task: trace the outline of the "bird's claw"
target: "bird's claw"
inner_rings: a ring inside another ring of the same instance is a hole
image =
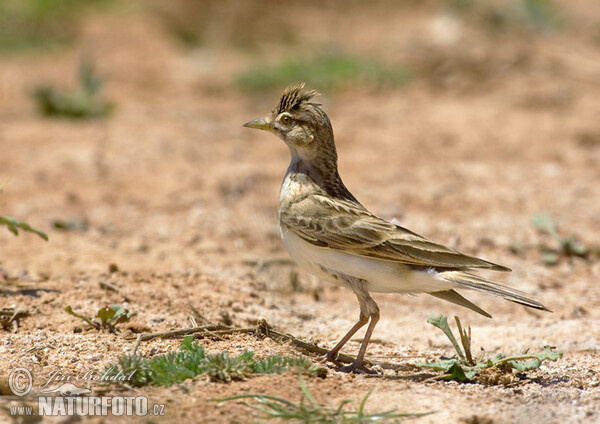
[[[317,357],[317,361],[324,363],[330,362],[339,367],[340,367],[344,364],[338,360],[337,359],[337,353],[333,353],[332,351],[328,352],[324,355]]]

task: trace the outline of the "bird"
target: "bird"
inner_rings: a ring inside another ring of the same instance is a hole
[[[322,358],[334,364],[339,371],[358,373],[377,373],[364,364],[364,358],[370,338],[380,317],[380,309],[370,294],[379,292],[411,294],[424,293],[469,309],[489,318],[490,314],[459,294],[458,289],[465,289],[488,293],[531,308],[551,312],[548,308],[538,301],[528,298],[526,293],[501,285],[472,273],[479,269],[509,272],[509,268],[473,256],[465,255],[373,214],[361,204],[343,183],[338,170],[338,159],[331,122],[321,105],[311,100],[319,93],[315,90],[305,90],[305,83],[294,83],[285,89],[270,115],[244,123],[245,127],[273,132],[289,147],[291,159],[281,186],[278,205],[278,218],[281,237],[286,250],[297,264],[318,278],[352,290],[356,296],[360,307],[359,319],[341,340]],[[355,360],[346,367],[337,359],[338,353],[350,338],[368,322],[368,326]]]

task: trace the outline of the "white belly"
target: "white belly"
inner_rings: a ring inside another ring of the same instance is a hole
[[[380,260],[337,251],[312,245],[284,227],[280,227],[281,235],[285,247],[292,258],[302,267],[312,274],[316,276],[337,284],[341,284],[331,273],[351,276],[366,280],[369,291],[378,292],[398,292],[409,293],[432,292],[450,289],[455,285],[438,277],[436,272],[418,271],[412,270],[408,267],[391,261]]]

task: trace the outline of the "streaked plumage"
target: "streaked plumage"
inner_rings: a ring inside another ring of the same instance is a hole
[[[281,187],[279,203],[279,222],[283,243],[294,260],[312,274],[329,281],[350,288],[356,294],[361,310],[359,321],[329,353],[327,359],[334,362],[340,349],[360,327],[371,321],[355,362],[342,370],[369,372],[362,363],[368,342],[379,316],[379,309],[368,292],[425,293],[470,309],[490,318],[489,314],[466,299],[455,290],[464,288],[488,293],[537,309],[548,310],[544,305],[527,297],[524,293],[487,280],[467,271],[475,269],[506,271],[511,269],[482,259],[462,254],[376,216],[363,207],[344,185],[338,173],[337,157],[332,128],[328,117],[318,104],[309,101],[318,93],[314,91],[303,91],[304,84],[295,84],[285,90],[270,116],[249,122],[244,126],[275,132],[290,149],[291,161]]]

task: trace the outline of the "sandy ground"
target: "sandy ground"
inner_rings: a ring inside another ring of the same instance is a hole
[[[225,49],[181,50],[159,34],[151,20],[112,16],[91,18],[77,47],[52,56],[28,55],[0,59],[0,214],[17,217],[48,233],[49,244],[29,233],[16,238],[6,230],[0,231],[0,307],[28,308],[32,316],[22,320],[17,333],[0,333],[0,378],[5,381],[13,367],[26,367],[34,374],[36,387],[58,369],[66,375],[101,369],[132,348],[136,333],[166,331],[190,326],[192,306],[213,323],[229,318],[234,326],[249,327],[262,317],[276,329],[330,348],[351,327],[359,312],[353,293],[321,283],[288,261],[275,225],[278,188],[288,163],[288,149],[272,135],[244,129],[240,124],[269,113],[279,93],[241,94],[228,84],[234,73],[254,63],[248,54]],[[306,385],[322,401],[360,400],[371,388],[370,411],[395,408],[400,412],[438,412],[416,420],[423,423],[600,422],[600,261],[574,258],[546,268],[536,250],[517,256],[509,248],[515,243],[551,243],[533,228],[530,217],[542,211],[551,215],[564,235],[574,234],[587,246],[599,245],[600,227],[600,48],[579,34],[556,33],[518,43],[508,38],[491,39],[466,32],[464,46],[447,47],[451,54],[423,35],[422,47],[450,60],[450,78],[440,80],[426,72],[428,62],[420,60],[424,76],[397,90],[356,89],[324,94],[321,99],[336,131],[341,174],[350,190],[372,211],[439,242],[511,267],[514,272],[492,276],[499,282],[529,292],[555,312],[543,314],[487,296],[468,294],[495,317],[491,320],[427,296],[375,295],[383,313],[367,355],[405,366],[396,373],[406,375],[418,372],[411,364],[454,354],[450,343],[425,320],[435,314],[457,315],[472,328],[474,349],[484,348],[492,356],[555,345],[564,358],[527,374],[528,379],[512,386],[376,379],[330,371],[325,379],[309,378]],[[252,412],[241,403],[215,404],[206,399],[242,393],[268,393],[299,400],[299,379],[292,374],[256,377],[229,384],[208,382],[203,376],[169,388],[140,388],[135,393],[165,405],[165,422],[253,422]],[[80,49],[91,46],[108,81],[106,95],[118,105],[115,115],[106,121],[77,122],[40,119],[26,93],[42,81],[69,81]],[[415,29],[426,35],[433,18],[425,13],[411,21],[374,10],[373,17],[386,18],[355,36],[357,52],[369,50],[375,40],[385,39],[398,59],[413,54]],[[62,311],[65,305],[87,315],[116,302],[138,313],[120,334],[98,333]],[[300,355],[292,346],[248,335],[234,335],[221,340],[201,339],[208,352],[254,350],[259,358],[272,354]],[[180,340],[155,340],[140,344],[138,353],[149,356],[178,349]],[[62,232],[52,227],[55,220],[87,223],[83,229]],[[339,23],[340,34],[351,36],[356,16]],[[349,355],[357,352],[361,334],[344,348]],[[1,396],[2,407],[21,404],[15,397]],[[391,27],[402,28],[392,40],[383,37]],[[100,281],[119,287],[119,292],[105,290]],[[123,394],[122,388],[112,387],[102,393]],[[299,288],[291,284],[293,272],[298,274]],[[1,409],[2,420],[9,420],[7,409]],[[319,20],[326,21],[332,12],[325,11]]]

